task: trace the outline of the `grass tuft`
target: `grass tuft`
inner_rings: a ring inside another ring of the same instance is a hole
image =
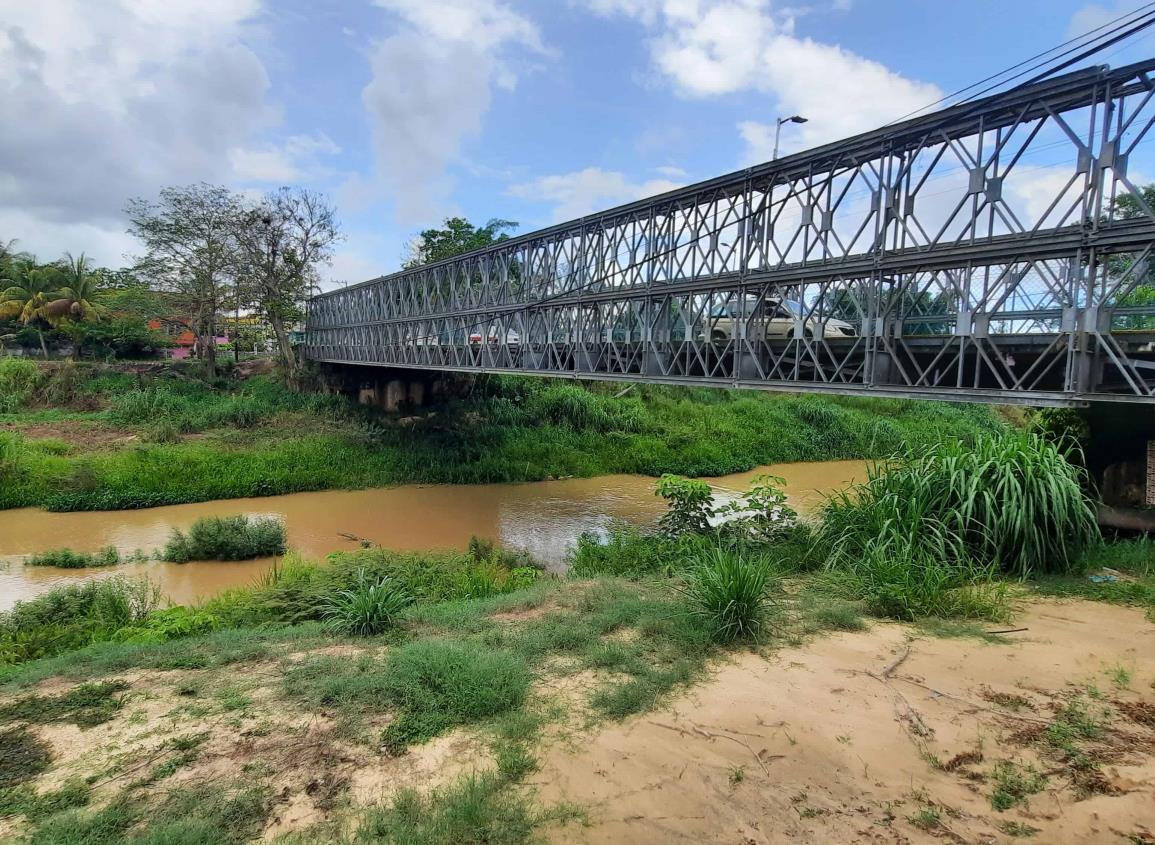
[[[763,562],[745,558],[739,553],[722,549],[715,549],[701,559],[689,575],[684,590],[692,617],[713,642],[726,644],[744,640],[756,642],[765,634],[773,604],[769,594],[771,575]]]
[[[250,518],[243,515],[226,517],[208,517],[197,519],[187,533],[175,528],[162,553],[164,561],[181,563],[193,560],[211,560],[232,561],[285,554],[286,536],[284,524],[276,519]]]

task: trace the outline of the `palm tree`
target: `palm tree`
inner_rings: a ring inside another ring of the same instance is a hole
[[[56,271],[57,289],[51,300],[45,305],[42,316],[51,321],[58,322],[65,319],[69,319],[79,322],[91,320],[97,321],[108,315],[108,308],[97,301],[100,290],[100,277],[89,270],[89,260],[83,253],[78,257],[73,257],[70,253],[66,253],[66,259],[58,265]]]
[[[4,286],[0,293],[0,318],[17,319],[26,326],[38,320],[47,321],[45,307],[58,296],[57,271],[49,267],[38,267],[33,260],[22,260],[12,264],[5,278],[0,279],[0,286]],[[43,355],[47,359],[47,349],[42,327],[38,325],[37,330]]]

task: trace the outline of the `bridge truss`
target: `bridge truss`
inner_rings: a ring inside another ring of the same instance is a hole
[[[496,244],[484,250],[315,296],[309,303],[305,355],[319,362],[469,372],[514,372],[551,376],[981,401],[1074,404],[1096,401],[1155,402],[1155,194],[1141,188],[1155,177],[1155,156],[1146,152],[1155,120],[1155,59],[1123,68],[1091,68],[928,115]]]

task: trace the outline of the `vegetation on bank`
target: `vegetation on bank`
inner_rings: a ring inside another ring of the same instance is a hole
[[[332,821],[296,834],[308,842],[456,842],[467,832],[491,842],[526,843],[543,822],[576,817],[573,807],[538,807],[524,781],[537,765],[535,750],[546,724],[561,718],[541,691],[590,678],[577,706],[594,719],[617,719],[650,709],[702,673],[711,657],[728,648],[796,640],[821,630],[857,630],[866,614],[911,619],[1003,620],[1010,611],[1009,593],[1027,588],[1007,578],[1047,570],[1047,590],[1105,561],[1150,592],[1128,596],[1155,611],[1149,542],[1105,545],[1082,529],[1089,504],[1077,490],[1079,471],[1053,462],[1055,446],[1035,436],[978,437],[966,451],[949,442],[915,451],[848,497],[828,504],[823,525],[799,523],[771,479],[762,479],[739,501],[719,507],[694,480],[666,476],[658,488],[670,505],[667,518],[650,533],[617,525],[606,539],[582,538],[568,578],[547,577],[526,558],[477,541],[463,553],[399,554],[375,548],[336,554],[322,567],[290,555],[259,584],[226,592],[196,608],[156,609],[155,597],[139,584],[114,578],[54,591],[0,616],[0,684],[11,700],[0,709],[0,737],[31,761],[27,774],[0,790],[0,813],[23,817],[28,842],[243,841],[260,834],[273,811],[272,774],[252,768],[245,786],[218,782],[211,801],[196,793],[196,780],[157,790],[149,788],[196,762],[200,738],[176,735],[151,770],[130,779],[115,765],[107,773],[115,789],[34,792],[28,784],[52,763],[36,744],[35,725],[45,719],[96,724],[115,715],[131,692],[116,675],[133,669],[224,673],[228,667],[275,661],[283,705],[330,718],[343,742],[396,755],[464,725],[491,745],[493,766],[431,791],[407,789],[385,806],[336,811]],[[974,505],[964,493],[1013,483],[1017,492],[1005,501],[1051,526],[1063,551],[1034,564],[1009,555],[1012,536],[1033,530],[1004,509]],[[248,705],[244,685],[209,692],[187,679],[178,688],[192,714],[243,712]],[[877,533],[880,545],[895,550],[877,515],[883,509],[906,532],[942,535],[908,555],[859,554]],[[1046,736],[1062,754],[1079,752],[1078,721],[1064,716]],[[1006,807],[1027,797],[1004,765],[993,785],[992,804]],[[83,682],[66,692],[39,696],[26,688],[52,676]],[[918,488],[925,474],[954,491],[933,495]],[[1050,486],[1038,484],[1043,470],[1052,475]]]
[[[223,517],[205,517],[197,519],[187,532],[175,528],[160,556],[166,562],[182,563],[194,560],[237,561],[285,554],[286,547],[286,533],[284,523],[274,518],[250,518],[242,515]]]
[[[784,395],[638,385],[622,396],[620,386],[508,377],[482,378],[459,395],[407,418],[390,417],[336,395],[292,392],[268,377],[206,382],[180,367],[152,375],[80,364],[44,368],[23,360],[0,358],[0,396],[14,397],[0,415],[0,508],[39,506],[58,511],[120,509],[328,489],[349,489],[405,483],[486,483],[615,473],[721,475],[776,462],[888,457],[903,443],[926,445],[948,438],[968,439],[1004,427],[991,408],[879,399]]]

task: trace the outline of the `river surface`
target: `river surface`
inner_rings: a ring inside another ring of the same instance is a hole
[[[118,574],[149,576],[173,603],[189,604],[212,596],[227,588],[250,584],[273,564],[272,558],[241,562],[135,563],[100,569],[75,570],[23,566],[24,556],[62,547],[91,552],[111,544],[127,556],[138,550],[149,556],[163,546],[173,528],[187,529],[198,517],[238,514],[278,517],[285,522],[290,547],[317,560],[333,551],[358,549],[360,537],[396,551],[464,549],[472,535],[493,539],[506,547],[524,549],[556,571],[563,571],[570,551],[583,531],[603,532],[611,519],[651,525],[662,513],[665,505],[654,493],[654,478],[613,474],[596,478],[490,485],[413,485],[354,491],[333,491],[217,501],[130,511],[55,513],[34,509],[0,511],[0,610],[63,583]],[[810,512],[831,492],[866,477],[866,463],[860,460],[770,465],[744,473],[708,479],[721,497],[747,489],[756,476],[767,473],[783,477],[791,504],[803,514]]]

